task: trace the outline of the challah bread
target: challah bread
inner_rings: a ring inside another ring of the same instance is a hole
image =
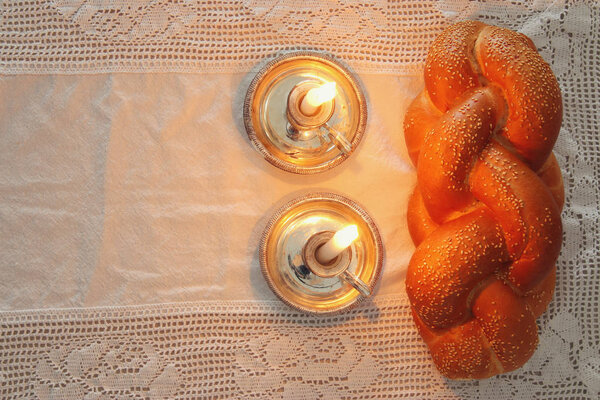
[[[562,100],[557,81],[549,67],[539,55],[530,39],[516,32],[471,21],[466,21],[448,27],[434,42],[427,57],[425,69],[425,89],[411,104],[403,121],[408,152],[417,169],[417,185],[408,205],[408,226],[416,248],[407,270],[406,286],[415,322],[439,370],[449,378],[460,379],[484,378],[519,368],[532,356],[538,341],[536,319],[546,308],[552,297],[556,274],[555,263],[561,247],[562,233],[560,214],[564,199],[562,179],[556,159],[551,152],[559,132],[562,116]]]

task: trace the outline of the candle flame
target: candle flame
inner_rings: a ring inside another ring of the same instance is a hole
[[[335,246],[341,249],[344,249],[350,245],[353,241],[357,239],[359,235],[357,225],[349,225],[335,233],[333,239]]]
[[[317,88],[310,89],[306,95],[306,100],[312,107],[317,107],[326,102],[331,100],[335,97],[336,93],[336,82],[328,82]]]

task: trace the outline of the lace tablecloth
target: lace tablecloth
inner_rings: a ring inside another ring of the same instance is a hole
[[[368,398],[597,399],[600,394],[600,276],[597,272],[600,187],[600,7],[596,2],[554,1],[320,1],[250,0],[230,2],[27,0],[0,5],[0,394],[2,399],[169,399],[202,398],[364,399]],[[540,320],[540,347],[522,369],[483,381],[448,381],[438,374],[411,320],[402,277],[413,249],[405,224],[406,202],[415,178],[404,147],[401,123],[407,105],[422,87],[422,66],[429,43],[449,23],[468,18],[515,29],[530,36],[557,76],[563,93],[565,117],[555,151],[565,177],[564,244],[559,260],[556,296]],[[386,249],[383,277],[374,297],[348,313],[333,317],[311,317],[289,309],[274,298],[259,273],[257,248],[260,235],[271,213],[285,201],[314,190],[342,193],[362,204],[379,224]],[[261,64],[278,53],[300,49],[324,50],[347,63],[358,74],[368,95],[369,117],[366,135],[357,152],[333,171],[310,177],[286,174],[267,164],[251,147],[243,129],[241,103],[249,83]]]

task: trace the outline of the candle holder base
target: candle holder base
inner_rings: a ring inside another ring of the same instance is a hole
[[[284,302],[294,308],[314,314],[328,314],[341,312],[354,306],[372,293],[381,271],[383,259],[383,246],[379,232],[373,220],[360,206],[345,197],[329,193],[316,193],[299,198],[287,204],[277,211],[264,231],[260,246],[260,261],[263,274],[272,291]],[[322,264],[316,258],[316,250],[333,236],[333,232],[352,224],[356,225],[360,235],[349,247],[328,264]]]
[[[317,52],[295,52],[278,57],[262,68],[253,80],[247,92],[244,104],[244,121],[247,134],[254,146],[268,162],[285,171],[301,174],[312,174],[327,170],[341,163],[353,152],[360,142],[365,130],[367,118],[367,107],[363,92],[357,80],[347,68],[331,57]],[[315,115],[307,116],[300,113],[300,102],[308,89],[322,85],[328,82],[336,82],[336,95],[333,100],[320,106]]]

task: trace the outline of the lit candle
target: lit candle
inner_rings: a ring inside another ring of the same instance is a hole
[[[335,233],[335,235],[326,243],[319,248],[316,253],[316,260],[322,264],[327,264],[336,257],[349,246],[350,246],[352,242],[358,238],[358,230],[356,225],[350,225]]]
[[[310,89],[305,96],[302,101],[300,105],[300,110],[304,115],[309,116],[315,114],[320,105],[326,102],[331,100],[335,97],[336,93],[336,86],[335,82],[328,82],[317,88]]]

